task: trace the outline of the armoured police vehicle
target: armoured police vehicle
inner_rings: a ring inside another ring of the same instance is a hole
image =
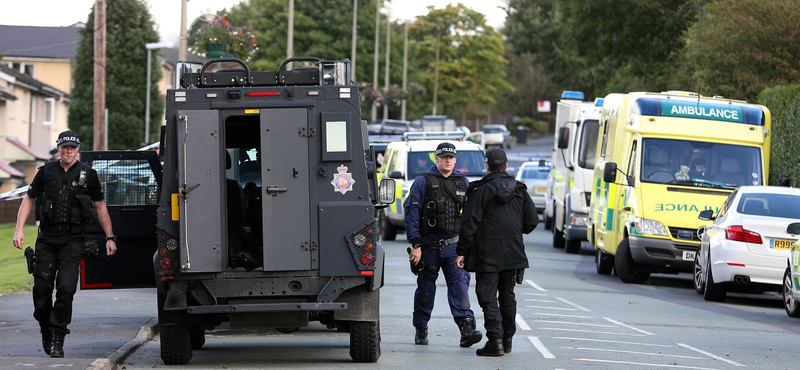
[[[84,152],[81,158],[99,172],[120,249],[114,257],[84,255],[81,289],[156,286],[161,340],[161,357],[165,364],[186,364],[205,343],[205,332],[227,322],[230,328],[271,328],[290,333],[315,321],[350,335],[350,357],[357,362],[376,362],[380,355],[379,289],[383,286],[384,252],[377,237],[376,210],[394,202],[394,180],[377,181],[373,149],[368,145],[366,122],[361,120],[359,91],[350,78],[349,61],[326,61],[309,57],[289,58],[274,72],[253,72],[239,59],[214,59],[195,70],[179,62],[180,86],[167,92],[166,123],[161,132],[160,152]],[[89,230],[89,240],[103,238],[99,226]],[[313,62],[312,66],[287,69],[286,65]]]

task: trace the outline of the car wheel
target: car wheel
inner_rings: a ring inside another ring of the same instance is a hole
[[[703,270],[699,260],[700,253],[696,253],[694,260],[694,270],[693,268],[694,276],[694,283],[693,281],[694,288],[697,294],[704,294],[705,288],[705,275],[703,274]]]
[[[597,274],[604,275],[610,275],[612,271],[614,264],[614,257],[604,252],[597,248],[595,256],[596,270]]]
[[[794,296],[795,290],[790,268],[787,268],[784,275],[784,280],[782,292],[783,296],[783,302],[785,310],[788,316],[798,318],[796,317],[800,317],[800,304]]]
[[[564,248],[565,246],[565,242],[564,233],[563,231],[559,231],[558,229],[554,227],[553,230],[553,247],[556,248]]]
[[[624,238],[620,243],[615,254],[615,265],[614,267],[617,274],[623,282],[627,283],[638,284],[644,283],[649,278],[650,274],[649,272],[644,272],[640,271],[636,263],[633,259],[630,250],[629,242],[628,238]]]
[[[710,252],[706,262],[706,268],[704,269],[705,281],[704,299],[707,301],[719,302],[723,302],[726,297],[726,287],[720,284],[714,283],[712,268],[710,262]]]
[[[380,213],[379,218],[379,223],[380,233],[382,240],[392,241],[396,239],[397,232],[397,228],[389,222],[388,218],[385,214],[386,210],[385,210]]]

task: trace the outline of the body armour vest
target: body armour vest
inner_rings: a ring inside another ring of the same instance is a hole
[[[461,224],[461,213],[464,203],[466,192],[466,182],[463,177],[445,178],[438,176],[431,175],[426,173],[425,176],[427,183],[425,195],[422,207],[420,227],[420,231],[425,234],[437,233],[446,234],[456,233],[460,230]]]
[[[87,164],[80,162],[76,163],[77,168],[71,172],[66,172],[61,169],[58,161],[49,161],[43,167],[43,192],[36,200],[36,220],[46,226],[63,224],[80,225],[86,224],[93,225],[97,218],[94,203],[91,199],[87,186]]]

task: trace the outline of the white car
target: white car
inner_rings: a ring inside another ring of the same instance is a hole
[[[543,212],[545,207],[545,196],[547,189],[547,179],[552,168],[548,161],[542,160],[535,162],[524,162],[518,169],[515,179],[527,185],[527,190],[533,201],[538,212]]]
[[[712,210],[700,211],[699,219],[713,221],[710,225],[697,229],[702,244],[694,259],[694,287],[698,294],[703,294],[705,300],[724,302],[728,289],[735,289],[749,292],[780,291],[791,249],[798,235],[787,233],[787,226],[800,218],[800,189],[774,186],[739,186],[728,198],[714,216]]]
[[[511,134],[509,130],[503,125],[488,124],[483,126],[482,131],[485,136],[485,146],[487,149],[491,147],[495,146],[502,149],[504,148],[509,149],[511,148]]]

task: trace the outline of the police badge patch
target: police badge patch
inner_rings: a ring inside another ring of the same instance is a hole
[[[348,167],[344,165],[340,165],[337,169],[337,173],[333,175],[333,179],[331,182],[334,188],[334,191],[337,191],[343,194],[347,192],[352,190],[353,185],[355,182],[350,173],[348,173]]]

